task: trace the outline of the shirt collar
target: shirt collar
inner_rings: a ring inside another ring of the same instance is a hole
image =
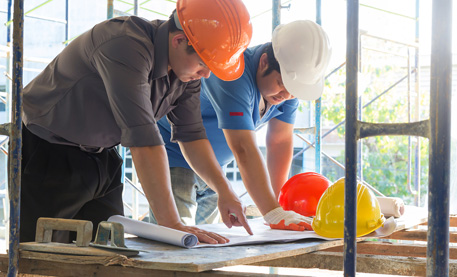
[[[168,30],[169,22],[167,21],[159,25],[154,36],[154,59],[155,61],[154,66],[154,70],[152,75],[152,79],[162,78],[168,74]]]

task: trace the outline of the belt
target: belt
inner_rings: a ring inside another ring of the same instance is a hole
[[[79,145],[79,147],[82,151],[90,153],[100,153],[106,148],[102,147],[91,147],[87,146]]]

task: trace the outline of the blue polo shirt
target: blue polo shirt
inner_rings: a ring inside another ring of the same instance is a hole
[[[201,95],[200,95],[203,123],[209,140],[219,163],[223,167],[232,161],[234,157],[227,143],[224,135],[222,129],[243,130],[251,130],[256,131],[273,118],[278,119],[287,123],[293,124],[295,120],[295,114],[299,103],[297,99],[288,100],[276,105],[271,106],[266,112],[263,117],[260,117],[259,106],[261,96],[256,83],[256,74],[261,54],[266,44],[255,46],[244,51],[245,66],[245,70],[242,76],[238,79],[234,81],[222,81],[213,74],[207,79],[202,79]],[[158,126],[166,145],[169,162],[170,167],[179,167],[190,168],[183,156],[178,145],[171,136],[171,127],[165,116],[158,121]]]

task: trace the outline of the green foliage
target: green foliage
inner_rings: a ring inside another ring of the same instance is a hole
[[[425,198],[428,180],[428,140],[412,137],[410,144],[408,136],[381,136],[366,138],[358,142],[362,144],[362,171],[363,179],[387,196],[395,196],[403,198],[407,204],[414,204],[414,196],[407,187],[414,187],[413,181],[415,177],[414,169],[416,157],[414,150],[415,146],[420,142],[420,153],[419,158],[420,168],[419,177],[421,185],[421,198]],[[364,67],[364,72],[358,80],[368,81],[366,87],[362,87],[359,81],[359,100],[364,107],[361,115],[362,121],[377,123],[405,123],[414,113],[415,109],[419,108],[421,112],[421,118],[427,117],[424,111],[428,110],[428,93],[420,93],[420,107],[414,107],[414,98],[410,101],[407,96],[406,86],[407,78],[397,86],[388,91],[389,87],[407,74],[404,68],[398,65],[379,62]],[[334,126],[345,120],[346,111],[345,102],[345,69],[343,68],[330,77],[327,83],[322,106],[322,121],[324,126]],[[324,164],[329,167],[323,170],[324,175],[333,181],[345,175],[330,162]],[[340,138],[344,139],[345,132],[344,123],[335,131]],[[344,150],[339,156],[334,158],[344,165]],[[408,165],[411,176],[408,184]],[[411,104],[408,109],[408,100]],[[371,103],[373,98],[377,99]]]

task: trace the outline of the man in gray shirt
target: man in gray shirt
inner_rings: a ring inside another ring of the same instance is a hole
[[[244,208],[219,166],[206,136],[200,113],[200,78],[210,76],[211,71],[222,79],[231,80],[238,78],[244,71],[243,53],[250,41],[252,30],[248,12],[241,1],[178,0],[176,10],[168,21],[149,21],[136,17],[121,17],[102,22],[70,43],[37,77],[24,88],[23,160],[21,202],[21,241],[33,241],[35,237],[35,225],[39,217],[69,218],[91,220],[95,226],[112,215],[123,214],[121,171],[122,161],[114,147],[120,144],[129,148],[143,189],[160,225],[192,233],[205,243],[225,243],[227,239],[217,234],[185,225],[180,221],[171,191],[167,154],[155,121],[166,115],[174,125],[172,139],[179,143],[188,161],[200,175],[220,195],[219,208],[226,226],[242,226],[252,234],[244,213]],[[55,232],[54,241],[71,242],[68,232]],[[205,24],[218,21],[223,24]]]

